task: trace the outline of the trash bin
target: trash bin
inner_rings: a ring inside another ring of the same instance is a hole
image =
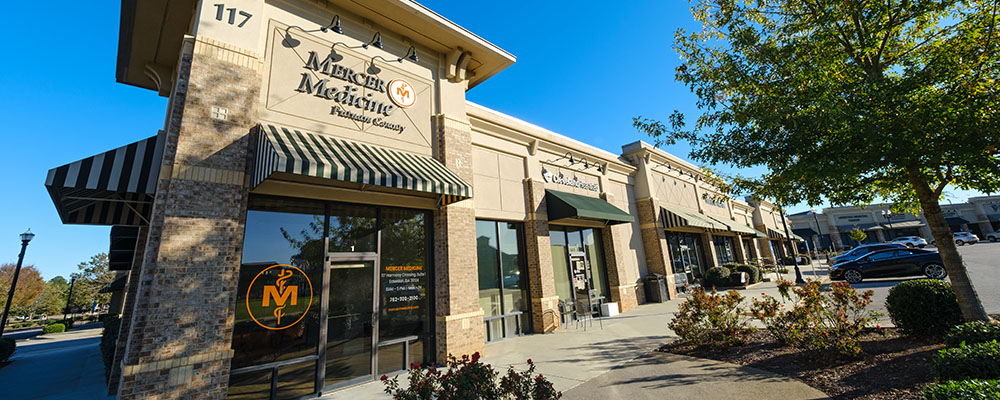
[[[645,283],[645,289],[646,301],[660,303],[667,301],[669,298],[664,275],[660,274],[651,274],[644,277]]]

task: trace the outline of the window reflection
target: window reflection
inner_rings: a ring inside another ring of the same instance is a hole
[[[520,334],[529,329],[530,316],[528,302],[526,265],[522,255],[523,239],[522,224],[483,220],[477,220],[476,225],[476,234],[479,278],[479,302],[484,311],[486,335],[488,341],[496,340]],[[507,315],[503,318],[489,319],[500,315]],[[521,316],[509,315],[521,311]]]

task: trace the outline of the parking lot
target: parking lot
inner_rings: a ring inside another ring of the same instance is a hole
[[[973,283],[987,312],[991,314],[1000,313],[1000,243],[981,242],[974,245],[967,245],[959,247],[959,251],[965,262]],[[874,304],[885,314],[885,302],[889,289],[899,283],[911,279],[920,279],[916,276],[908,278],[890,278],[866,280],[854,286],[858,290],[872,289],[875,293],[874,298]],[[882,321],[889,322],[887,314]]]

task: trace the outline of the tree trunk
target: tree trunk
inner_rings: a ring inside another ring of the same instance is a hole
[[[950,279],[964,318],[967,322],[976,321],[989,321],[989,318],[973,286],[964,263],[958,251],[954,238],[941,209],[938,196],[933,192],[915,167],[908,167],[907,170],[910,181],[914,188],[923,211]]]

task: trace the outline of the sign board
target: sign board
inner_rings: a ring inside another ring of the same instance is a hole
[[[557,175],[543,168],[542,174],[545,181],[547,182],[576,187],[591,191],[599,191],[600,189],[599,185],[594,183],[588,183],[581,180],[577,177],[575,175],[571,178],[566,177],[560,173]]]

